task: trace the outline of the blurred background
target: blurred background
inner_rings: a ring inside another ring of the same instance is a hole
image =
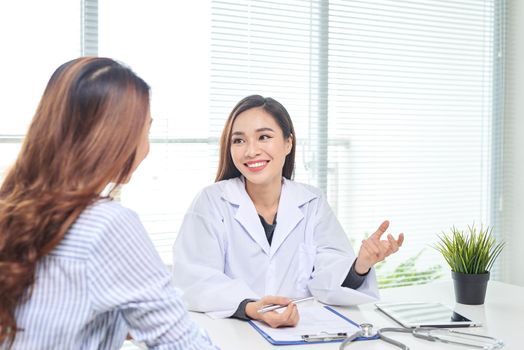
[[[361,240],[388,218],[391,234],[405,233],[406,241],[400,252],[378,267],[381,288],[450,278],[449,268],[431,245],[437,241],[437,235],[453,226],[464,228],[471,224],[492,226],[497,239],[508,242],[492,273],[492,279],[524,285],[523,258],[518,252],[524,245],[518,221],[523,208],[524,181],[522,133],[523,129],[523,35],[524,4],[515,0],[406,1],[294,0],[283,2],[267,0],[208,0],[192,2],[149,0],[28,0],[3,2],[0,6],[0,80],[0,180],[15,159],[41,94],[52,72],[63,62],[84,55],[109,56],[128,65],[152,86],[152,109],[151,152],[128,184],[120,190],[119,201],[138,212],[166,265],[171,265],[171,249],[187,206],[201,188],[214,182],[218,159],[218,139],[229,112],[240,99],[253,93],[273,97],[285,105],[295,124],[298,143],[295,180],[317,186],[324,192],[357,251]]]

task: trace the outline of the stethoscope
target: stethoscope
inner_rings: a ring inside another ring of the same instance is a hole
[[[409,350],[408,346],[383,334],[388,332],[407,333],[411,333],[414,337],[434,342],[439,341],[444,343],[467,346],[473,348],[489,350],[500,349],[504,346],[503,342],[495,338],[487,336],[462,332],[450,329],[443,328],[427,327],[408,328],[392,327],[381,328],[375,333],[373,330],[373,325],[368,323],[364,323],[360,325],[360,330],[351,336],[347,337],[340,345],[339,350],[342,350],[356,338],[369,340],[374,339],[380,339],[397,347],[404,350]]]

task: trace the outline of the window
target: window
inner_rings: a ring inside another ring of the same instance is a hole
[[[52,2],[33,1],[29,3],[12,1],[4,3],[0,12],[0,36],[3,49],[0,70],[2,81],[0,85],[0,96],[2,96],[2,113],[0,117],[0,181],[6,170],[15,160],[20,147],[20,142],[28,127],[45,86],[52,72],[63,62],[79,55],[80,47],[80,3],[66,0],[56,0]]]
[[[172,246],[185,212],[193,198],[202,187],[213,182],[217,160],[217,137],[209,133],[208,73],[209,15],[201,3],[153,1],[99,0],[99,55],[111,57],[125,62],[152,86],[152,107],[151,152],[133,176],[133,181],[122,189],[121,200],[125,205],[138,211],[164,262],[170,265],[172,260]]]
[[[211,58],[211,134],[217,135],[230,108],[243,96],[254,93],[275,97],[287,107],[297,128],[298,156],[296,179],[313,184],[325,190],[336,214],[357,249],[362,238],[373,232],[384,219],[391,220],[391,233],[405,232],[407,238],[401,252],[388,259],[388,264],[379,265],[379,280],[383,287],[422,282],[441,277],[445,263],[429,245],[441,231],[453,226],[462,227],[475,223],[493,224],[498,220],[496,172],[500,158],[497,152],[497,126],[500,120],[497,108],[500,64],[496,59],[500,43],[500,19],[496,1],[469,1],[455,2],[429,1],[354,1],[332,0],[275,2],[270,0],[236,1],[213,0],[212,5]]]

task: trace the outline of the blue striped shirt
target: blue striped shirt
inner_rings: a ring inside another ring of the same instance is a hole
[[[13,349],[120,349],[128,332],[136,340],[144,342],[151,349],[217,349],[202,330],[191,320],[182,303],[178,290],[173,287],[170,274],[163,264],[138,217],[134,212],[112,201],[103,200],[87,208],[74,223],[58,246],[37,264],[34,287],[29,300],[17,308],[15,314],[18,326],[21,330],[17,334]]]

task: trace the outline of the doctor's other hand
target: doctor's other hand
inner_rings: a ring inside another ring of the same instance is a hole
[[[266,323],[271,327],[275,328],[289,326],[296,326],[299,321],[299,315],[297,306],[293,303],[290,302],[293,301],[289,298],[277,296],[266,296],[257,301],[247,303],[245,311],[246,315],[252,319],[262,321]],[[284,310],[272,311],[262,313],[256,312],[260,309],[269,305],[278,305],[287,306]]]
[[[401,247],[404,240],[404,234],[400,233],[397,240],[391,234],[387,233],[387,240],[381,240],[381,237],[385,232],[389,226],[389,221],[385,220],[379,227],[376,232],[362,242],[355,264],[355,271],[360,274],[366,274],[372,266],[394,253]]]

